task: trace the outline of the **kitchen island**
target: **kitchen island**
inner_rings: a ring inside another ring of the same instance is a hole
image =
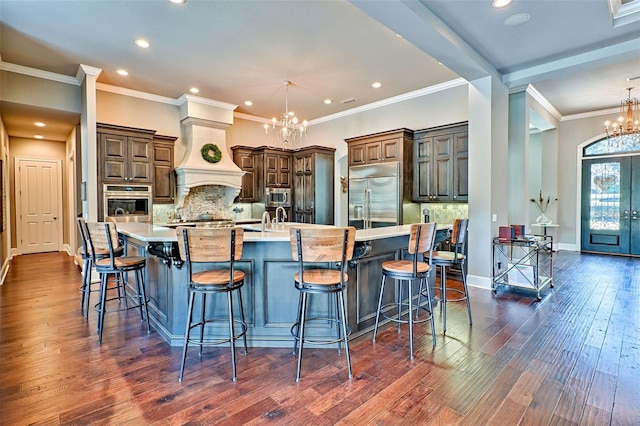
[[[255,347],[289,347],[293,341],[290,330],[295,321],[299,294],[293,284],[293,276],[297,270],[297,263],[292,260],[288,229],[299,225],[287,223],[269,232],[245,232],[242,260],[236,263],[236,267],[244,271],[246,276],[242,297],[248,330],[247,335],[249,345]],[[117,226],[124,241],[127,254],[144,256],[147,261],[145,277],[148,288],[147,294],[150,298],[149,309],[152,326],[174,347],[182,344],[186,321],[187,303],[187,271],[178,257],[176,231],[167,227],[138,223],[122,223]],[[403,225],[357,231],[354,259],[349,266],[349,287],[347,291],[347,315],[352,339],[371,330],[374,325],[381,278],[381,262],[405,257],[411,225]],[[335,302],[327,298],[320,301],[316,298],[311,308],[315,316],[326,316],[327,311],[335,309]],[[313,333],[321,336],[335,335],[334,324],[314,325]],[[226,300],[221,300],[207,305],[219,312],[226,312]],[[449,227],[440,226],[437,239],[442,240],[448,235]],[[386,293],[384,303],[391,303],[395,298],[391,291]],[[222,324],[219,329],[220,336],[228,332]],[[431,279],[433,286],[434,278],[433,273]],[[217,329],[210,332],[217,334]],[[196,305],[196,313],[200,308]]]

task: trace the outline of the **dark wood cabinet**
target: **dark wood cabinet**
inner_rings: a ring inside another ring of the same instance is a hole
[[[466,123],[457,123],[457,124],[422,130],[414,132],[414,151],[413,200],[417,202],[466,202],[468,198],[468,132]]]
[[[264,180],[264,187],[282,187],[287,188],[291,187],[292,169],[291,165],[292,161],[292,156],[290,151],[284,151],[269,149],[265,149],[263,154]]]
[[[402,135],[398,133],[400,131],[393,131],[372,135],[347,139],[346,141],[349,145],[348,158],[349,156],[349,166],[394,161],[402,161],[403,153],[403,145]],[[408,131],[407,129],[401,129],[401,132]]]
[[[294,216],[293,221],[304,223],[327,224],[334,224],[334,166],[335,148],[312,146],[297,150],[293,152],[294,168],[294,202],[293,206]]]
[[[260,187],[260,161],[258,161],[258,155],[253,147],[235,146],[231,148],[233,152],[233,161],[245,173],[242,178],[242,185],[240,193],[237,199],[238,202],[256,202],[260,200],[260,195],[259,191]]]
[[[174,203],[175,193],[174,155],[174,143],[177,138],[169,136],[155,135],[153,139],[153,202],[160,204],[170,204]]]
[[[152,184],[152,150],[155,131],[131,128],[105,124],[98,124],[97,131],[99,144],[98,169],[102,183],[125,183]]]

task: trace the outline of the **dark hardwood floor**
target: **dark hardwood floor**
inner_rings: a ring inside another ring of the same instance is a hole
[[[464,305],[449,304],[447,337],[441,335],[441,315],[436,314],[437,347],[433,351],[427,323],[416,327],[416,360],[409,361],[406,329],[399,335],[395,328],[387,328],[373,345],[369,335],[351,344],[354,379],[347,379],[345,362],[334,349],[306,349],[300,384],[295,382],[296,359],[288,349],[251,348],[247,357],[238,353],[238,382],[231,382],[228,347],[210,348],[201,362],[195,350],[190,352],[183,384],[177,381],[181,350],[169,346],[156,333],[148,334],[136,311],[107,316],[102,347],[96,345],[96,315],[92,311],[87,321],[79,310],[79,270],[68,256],[58,253],[14,257],[5,283],[0,289],[0,417],[1,425],[104,424],[130,425],[225,424],[265,423],[300,425],[361,424],[388,425],[460,424],[537,425],[555,424],[640,425],[640,259],[560,252],[555,255],[555,289],[545,291],[539,303],[531,293],[499,290],[497,296],[486,290],[471,288],[474,325],[469,327]]]

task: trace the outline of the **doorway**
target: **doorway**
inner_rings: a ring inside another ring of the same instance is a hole
[[[640,256],[640,155],[627,155],[584,159],[582,163],[582,195],[581,218],[581,250],[585,251]]]
[[[62,185],[61,162],[57,160],[15,158],[16,180],[16,217],[17,243],[19,254],[25,254],[58,251],[63,238],[62,201]]]

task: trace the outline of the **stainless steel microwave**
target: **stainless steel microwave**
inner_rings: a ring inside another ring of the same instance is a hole
[[[265,188],[265,206],[268,207],[291,207],[291,188]]]

